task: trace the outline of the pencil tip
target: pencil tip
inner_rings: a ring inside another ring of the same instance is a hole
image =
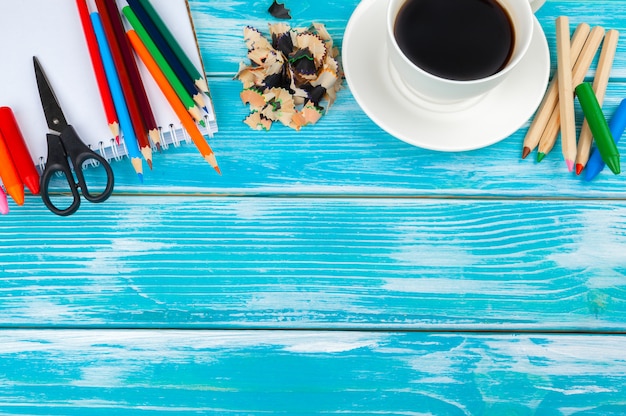
[[[525,146],[523,148],[522,155],[522,159],[524,159],[530,154],[531,150],[529,147]]]
[[[546,155],[546,154],[542,152],[538,152],[537,155],[537,162],[541,162],[544,158]]]
[[[40,187],[39,178],[34,176],[28,176],[24,178],[24,184],[30,191],[33,195],[38,195],[40,191]]]
[[[615,156],[617,157],[612,157],[608,158],[605,162],[606,164],[609,168],[615,175],[620,174],[621,170],[620,165],[619,156]]]
[[[154,169],[153,168],[153,163],[151,159],[148,159],[147,162],[148,165],[150,170]]]
[[[574,168],[574,161],[567,159],[565,161],[569,172],[573,172]]]
[[[577,164],[576,165],[576,175],[580,175],[582,172],[584,168],[584,165],[579,163]]]
[[[141,183],[143,184],[144,180],[143,179],[143,174],[139,173],[137,174],[140,182]]]

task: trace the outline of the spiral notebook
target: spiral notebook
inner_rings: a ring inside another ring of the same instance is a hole
[[[125,145],[116,143],[108,126],[83,32],[75,0],[0,0],[0,104],[12,108],[33,159],[38,166],[43,166],[47,153],[46,135],[48,131],[37,88],[33,65],[33,56],[37,56],[52,86],[69,123],[73,125],[84,142],[110,159],[124,157],[126,153]],[[152,4],[186,53],[200,71],[204,72],[187,0],[151,0]],[[156,120],[161,129],[163,147],[189,140],[179,121],[146,68],[138,61],[145,88]],[[211,135],[218,130],[210,97],[207,97],[208,117],[207,128],[201,129],[204,135]]]

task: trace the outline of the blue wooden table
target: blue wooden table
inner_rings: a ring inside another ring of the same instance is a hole
[[[233,78],[246,54],[242,30],[247,24],[266,31],[268,22],[277,22],[267,12],[270,0],[190,0],[190,5],[221,131],[210,140],[224,174],[218,177],[189,144],[154,155],[154,169],[140,185],[129,163],[113,163],[117,181],[114,196],[104,205],[85,204],[77,214],[63,219],[50,214],[37,197],[28,196],[25,205],[0,218],[0,415],[230,414],[541,415],[626,415],[626,178],[605,172],[590,184],[568,172],[557,148],[540,163],[519,158],[528,123],[507,139],[478,151],[441,153],[413,147],[385,133],[364,114],[346,84],[330,111],[316,124],[297,132],[277,124],[267,132],[253,131],[242,122],[249,111],[239,98],[241,83]],[[555,17],[569,15],[572,26],[584,22],[626,32],[626,0],[549,0],[536,16],[545,32],[555,68]],[[345,27],[359,0],[287,1],[294,27],[322,21],[340,47]],[[626,94],[626,40],[621,37],[605,101],[604,112],[609,115]]]

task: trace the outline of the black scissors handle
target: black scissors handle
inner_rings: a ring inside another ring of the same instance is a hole
[[[73,214],[80,207],[80,196],[78,191],[79,187],[83,195],[88,201],[95,203],[105,202],[113,192],[114,180],[113,172],[107,160],[92,150],[82,142],[72,126],[68,125],[59,135],[47,134],[48,150],[48,159],[41,180],[41,193],[44,204],[55,214],[65,216]],[[50,181],[57,172],[63,175],[66,179],[71,191],[73,200],[69,207],[62,209],[54,205],[50,199],[48,189]],[[85,179],[82,169],[84,162],[90,160],[97,160],[105,170],[107,181],[104,191],[96,194],[91,193]],[[72,173],[73,166],[75,176],[78,183],[75,183]]]

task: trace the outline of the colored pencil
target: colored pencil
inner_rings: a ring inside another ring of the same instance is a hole
[[[195,84],[199,90],[207,94],[209,93],[208,85],[204,76],[200,73],[195,65],[191,61],[188,55],[184,51],[159,14],[148,0],[139,0],[139,3],[150,17],[152,21],[157,27],[159,31],[184,67],[189,76],[193,79]]]
[[[206,108],[202,94],[197,88],[192,77],[188,73],[176,54],[172,49],[142,5],[136,0],[129,0],[128,4],[135,14],[137,18],[141,23],[151,39],[165,58],[180,81],[194,101],[202,108]]]
[[[528,130],[523,143],[522,159],[524,159],[536,148],[539,143],[541,136],[547,125],[553,110],[558,106],[558,89],[557,85],[558,79],[558,73],[553,76],[542,101]],[[581,23],[577,27],[571,39],[571,47],[572,65],[577,60],[580,54],[591,29],[589,25],[585,23]]]
[[[574,66],[572,77],[572,85],[577,85],[582,82],[590,66],[604,36],[604,28],[597,26],[592,29]],[[537,160],[539,162],[550,152],[556,142],[557,137],[560,129],[560,110],[558,105],[553,110],[545,129],[541,136],[538,147]]]
[[[588,121],[592,133],[595,139],[596,146],[600,153],[602,159],[614,174],[618,174],[621,172],[620,163],[620,155],[608,124],[595,95],[591,83],[584,82],[576,87],[575,91],[584,114]]]
[[[619,142],[626,129],[626,99],[623,99],[618,107],[613,114],[609,123],[609,127],[613,140],[617,143]],[[593,150],[584,170],[584,177],[586,181],[589,181],[596,177],[604,168],[605,164],[597,147],[593,149]]]
[[[35,195],[39,194],[40,188],[40,178],[39,173],[32,158],[13,112],[10,107],[0,107],[0,131],[6,142],[11,158],[14,163],[21,181],[29,189],[31,193]]]
[[[129,6],[124,6],[122,11],[137,34],[140,38],[167,79],[170,84],[174,89],[180,99],[194,119],[198,122],[202,121],[202,115],[192,97],[179,79],[142,24],[139,20],[134,12]]]
[[[616,50],[619,37],[619,32],[616,30],[608,30],[604,39],[593,83],[593,88],[599,105],[602,106],[604,99]],[[593,138],[587,119],[585,117],[579,137],[576,164],[576,174],[580,175],[588,161],[591,150]]]
[[[558,84],[561,133],[561,140],[562,152],[569,171],[573,172],[576,156],[577,147],[574,100],[574,87],[572,83],[571,49],[570,42],[570,31],[569,18],[566,16],[560,16],[556,20],[557,60],[557,71],[559,80]]]
[[[97,42],[89,14],[89,10],[87,5],[86,0],[76,0],[77,7],[92,65],[108,125],[115,139],[119,144],[119,124],[113,101],[100,54]]]
[[[127,33],[131,44],[137,54],[145,65],[159,87],[165,96],[184,127],[188,133],[204,159],[221,175],[221,172],[218,166],[214,153],[202,134],[199,130],[194,120],[180,100],[146,47],[142,42],[137,33],[133,30],[129,30]]]
[[[24,204],[24,186],[20,178],[16,167],[12,159],[5,140],[2,134],[0,132],[0,177],[5,187],[6,191],[15,202],[16,204],[20,206]]]
[[[8,214],[9,210],[8,202],[7,197],[4,191],[0,185],[0,213],[4,215]]]
[[[128,108],[123,93],[120,80],[114,63],[112,53],[107,41],[104,29],[98,12],[93,11],[90,15],[98,43],[105,71],[119,119],[121,131],[131,164],[138,175],[140,180],[143,181],[143,172],[141,155],[130,117]]]
[[[120,78],[123,93],[128,107],[131,120],[139,146],[140,151],[150,168],[152,168],[152,150],[148,139],[149,129],[145,116],[152,113],[147,98],[135,61],[129,46],[115,0],[96,0],[110,48],[113,54],[113,60]],[[153,130],[157,127],[154,122]]]

